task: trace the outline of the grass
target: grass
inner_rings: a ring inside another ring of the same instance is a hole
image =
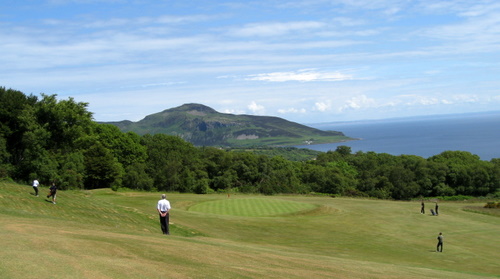
[[[484,208],[484,206],[466,206],[468,207],[464,207],[464,211],[474,212],[477,213],[495,216],[498,217],[500,217],[500,208]]]
[[[264,137],[256,139],[249,140],[244,140],[230,139],[226,141],[232,146],[236,148],[241,147],[256,146],[260,145],[265,146],[287,146],[302,145],[306,145],[308,141],[312,141],[313,144],[319,144],[341,142],[355,139],[349,137],[343,136],[321,136],[319,135],[309,136],[306,135],[301,137]]]
[[[56,206],[45,200],[43,187],[40,197],[33,196],[31,186],[0,182],[0,275],[4,278],[263,278],[500,278],[500,264],[498,260],[500,221],[499,217],[463,210],[485,203],[463,202],[440,202],[440,216],[421,215],[419,202],[403,202],[324,197],[292,196],[218,195],[168,194],[173,207],[171,214],[171,236],[161,234],[155,207],[160,194],[128,191],[113,192],[108,189],[88,191],[59,191]],[[437,234],[441,231],[445,235],[444,253],[434,253]]]
[[[199,212],[223,215],[243,216],[250,217],[271,216],[291,214],[301,211],[307,211],[316,207],[314,205],[307,203],[302,203],[291,201],[275,199],[253,198],[236,199],[231,199],[211,201],[196,204],[189,208],[189,210]]]

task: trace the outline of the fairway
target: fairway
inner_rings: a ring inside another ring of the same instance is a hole
[[[317,207],[313,204],[282,200],[275,198],[271,199],[257,198],[236,198],[228,199],[223,200],[209,201],[197,204],[189,208],[190,211],[203,212],[212,214],[254,217],[263,216],[274,216],[290,214],[305,211],[311,210]]]
[[[34,197],[31,186],[0,182],[0,278],[255,278],[500,278],[499,248],[500,216],[470,209],[482,207],[483,202],[440,202],[440,216],[420,213],[420,202],[408,202],[310,196],[286,196],[234,195],[230,197],[217,194],[205,195],[166,193],[172,205],[171,218],[171,236],[161,234],[156,208],[161,193],[136,192],[121,190],[115,193],[109,189],[86,191],[59,191],[57,204],[53,205],[43,197]],[[443,254],[435,252],[438,232],[443,232],[445,238]]]

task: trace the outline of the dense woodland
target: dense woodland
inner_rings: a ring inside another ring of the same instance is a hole
[[[268,154],[224,150],[213,147],[196,147],[178,137],[161,134],[139,136],[133,132],[123,133],[116,126],[94,122],[92,113],[87,110],[88,103],[76,102],[71,97],[67,100],[57,100],[56,95],[43,94],[39,97],[0,87],[0,179],[10,179],[23,183],[28,183],[36,178],[44,185],[54,182],[62,189],[128,188],[137,190],[190,192],[202,194],[213,192],[244,192],[268,194],[289,193],[321,193],[333,195],[360,196],[405,200],[420,197],[463,195],[474,196],[500,195],[500,157],[484,162],[476,155],[462,151],[447,151],[426,159],[418,156],[408,155],[395,156],[383,153],[365,152],[352,153],[350,147],[340,146],[337,150],[318,154],[314,160],[299,161],[287,159],[274,149]],[[291,148],[282,150],[293,152]]]

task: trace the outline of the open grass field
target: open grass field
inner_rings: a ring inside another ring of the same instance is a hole
[[[173,208],[171,212],[171,236],[162,235],[155,207],[161,193],[101,190],[85,191],[59,191],[57,205],[52,204],[45,199],[46,187],[42,187],[40,197],[35,197],[31,186],[0,182],[0,278],[337,278],[500,278],[500,216],[470,209],[481,207],[483,203],[440,202],[440,216],[421,215],[419,202],[404,202],[305,196],[284,196],[167,194]],[[443,232],[445,239],[443,254],[435,252],[438,232]]]

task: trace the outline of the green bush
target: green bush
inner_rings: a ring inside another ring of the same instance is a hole
[[[469,200],[475,198],[471,196],[460,195],[456,195],[454,196],[443,196],[439,197],[438,196],[439,200],[448,201],[464,201]]]
[[[487,202],[484,207],[485,208],[500,208],[500,203],[491,202]]]

